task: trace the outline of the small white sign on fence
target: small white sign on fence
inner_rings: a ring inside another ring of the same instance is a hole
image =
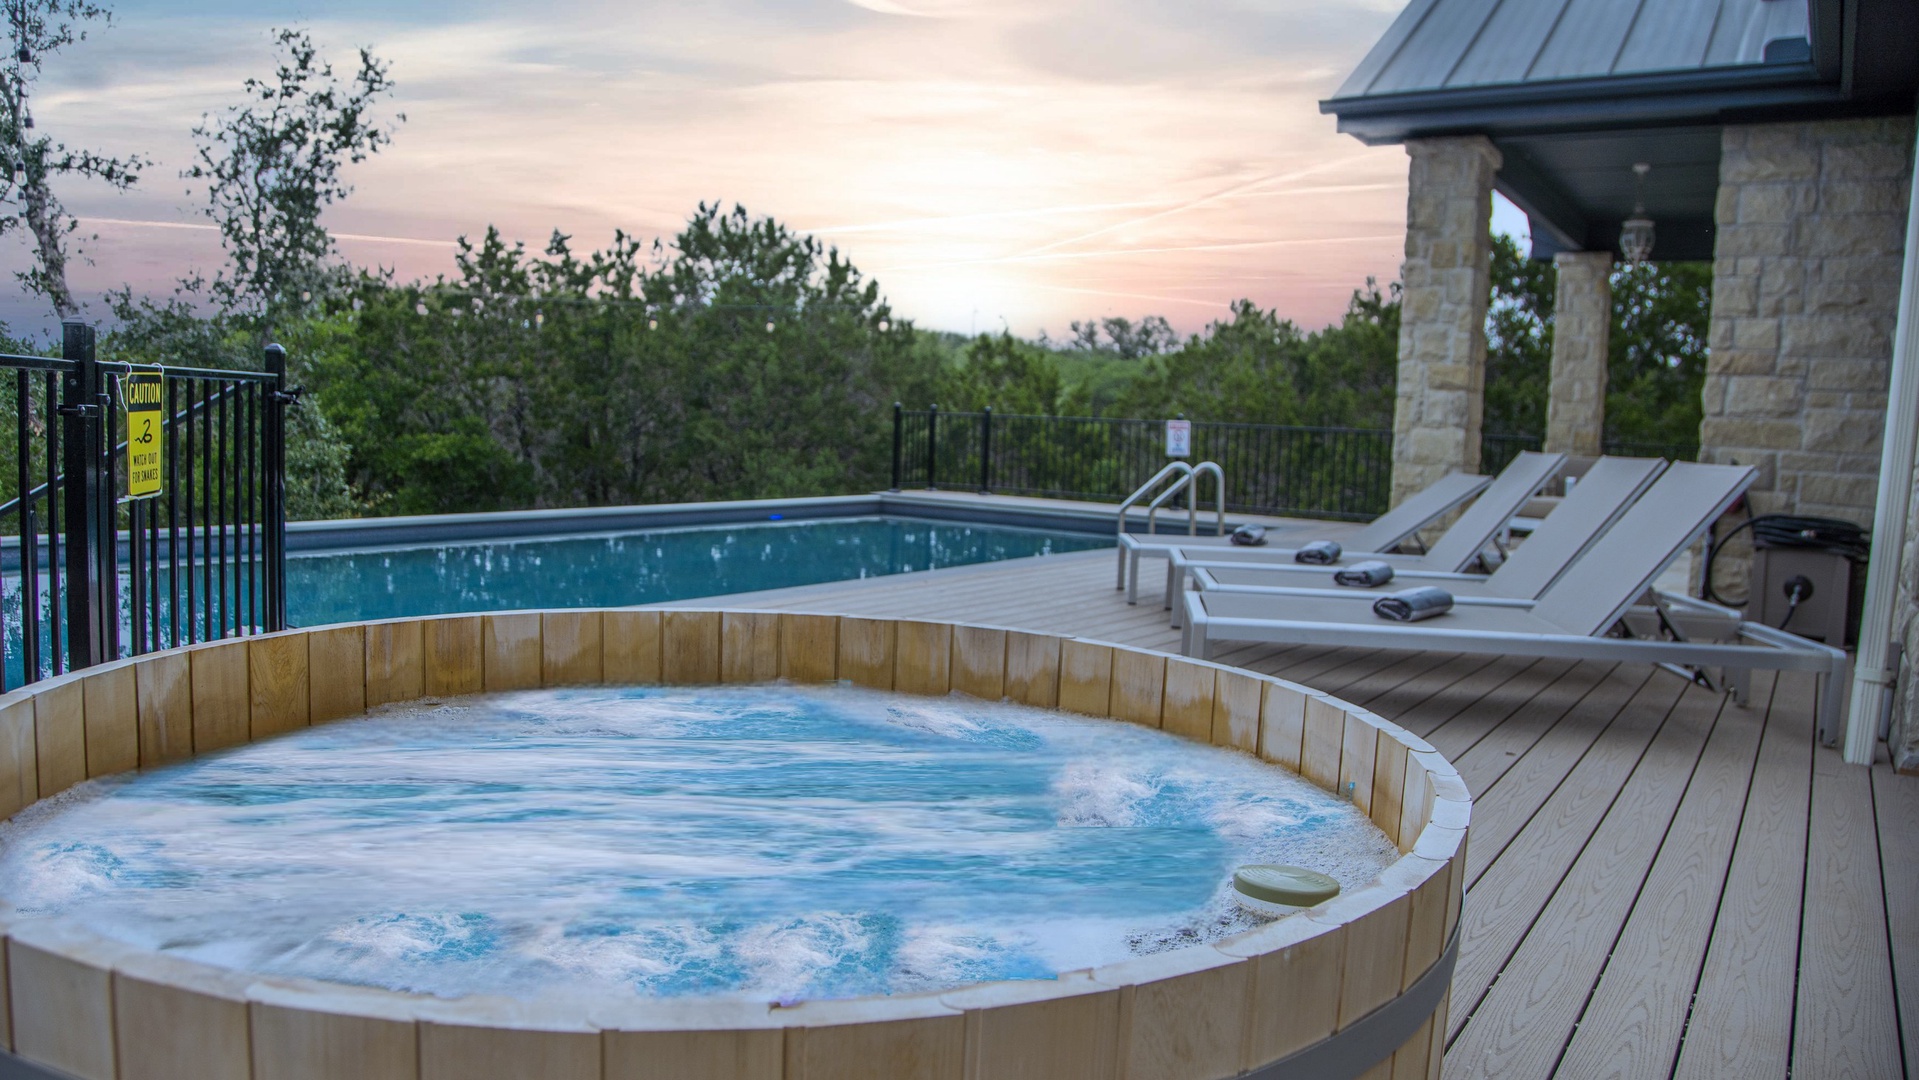
[[[1191,448],[1192,422],[1187,420],[1178,419],[1165,421],[1166,456],[1173,458],[1186,458],[1190,456]]]

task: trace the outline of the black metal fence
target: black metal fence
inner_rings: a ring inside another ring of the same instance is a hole
[[[1098,501],[1117,501],[1166,463],[1164,421],[1091,417],[1057,417],[894,408],[893,487],[947,488]],[[1219,461],[1226,477],[1226,506],[1238,512],[1364,519],[1385,511],[1390,493],[1392,433],[1376,430],[1194,422],[1190,459]]]
[[[940,488],[1097,501],[1119,501],[1167,462],[1164,420],[1015,415],[983,411],[906,410],[896,403],[893,412],[892,488]],[[1393,433],[1387,430],[1193,422],[1190,461],[1218,461],[1226,478],[1226,505],[1235,512],[1367,520],[1389,508]],[[1487,433],[1482,436],[1482,472],[1496,474],[1521,451],[1541,448],[1539,435]],[[1607,442],[1605,453],[1689,460],[1697,454],[1694,446]]]
[[[1542,449],[1543,436],[1511,433],[1486,433],[1482,435],[1481,471],[1488,475],[1496,474],[1522,451]],[[1603,441],[1602,452],[1608,455],[1635,457],[1657,457],[1675,461],[1690,461],[1697,458],[1698,444],[1680,444],[1611,440]]]
[[[14,413],[14,439],[0,439],[0,528],[11,528],[0,549],[0,690],[124,656],[196,642],[283,629],[286,625],[284,539],[285,409],[294,396],[285,389],[285,351],[267,347],[264,371],[187,368],[144,369],[96,359],[94,329],[71,321],[64,328],[63,357],[0,356],[0,404]],[[159,428],[147,431],[152,413],[141,413],[141,432],[129,432],[123,379],[147,371],[158,375]],[[129,437],[150,448],[157,437],[160,492],[149,497],[127,498]]]

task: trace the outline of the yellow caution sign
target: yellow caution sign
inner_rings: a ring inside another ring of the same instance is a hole
[[[165,432],[163,404],[164,400],[163,373],[158,369],[150,371],[135,370],[120,380],[127,425],[127,469],[128,499],[140,499],[158,496],[162,490],[162,466]]]

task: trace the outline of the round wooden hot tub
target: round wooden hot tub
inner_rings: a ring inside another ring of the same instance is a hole
[[[1437,1077],[1460,907],[1469,798],[1455,770],[1424,741],[1368,712],[1296,684],[1206,662],[1069,637],[927,621],[719,610],[567,610],[409,619],[302,630],[161,652],[34,684],[0,697],[0,818],[89,778],[172,761],[419,698],[560,685],[846,682],[912,694],[960,693],[1136,723],[1258,755],[1356,803],[1403,853],[1373,884],[1241,936],[1035,981],[995,982],[928,994],[778,1004],[636,999],[588,1009],[480,996],[447,1000],[298,979],[252,976],[133,948],[62,923],[0,908],[0,1051],[0,1068],[97,1080],[678,1080],[1215,1080],[1225,1078]]]

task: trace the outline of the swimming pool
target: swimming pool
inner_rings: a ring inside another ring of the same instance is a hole
[[[287,560],[288,618],[292,626],[479,611],[642,605],[1110,547],[1113,539],[1095,534],[876,515],[872,516],[661,528],[571,536],[388,547],[291,555]],[[238,565],[228,563],[226,590],[197,570],[193,622],[204,629],[191,639],[207,638],[232,610],[243,623],[258,615],[258,599],[240,593]],[[0,605],[6,624],[6,686],[19,686],[22,678],[21,617],[24,596],[18,576],[7,575]],[[123,642],[130,642],[131,586],[123,568],[120,585]],[[42,656],[46,656],[52,589],[41,574]],[[161,582],[161,641],[170,644],[171,616],[164,573]],[[210,619],[205,610],[210,594],[221,609]]]
[[[536,539],[296,556],[288,558],[289,619],[300,626],[395,617],[509,609],[629,606],[887,575],[1018,558],[1111,547],[1114,541],[1101,536],[890,517],[854,518],[652,530],[556,539]]]

